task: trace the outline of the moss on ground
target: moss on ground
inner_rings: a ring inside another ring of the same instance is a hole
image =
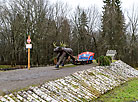
[[[92,72],[91,72],[89,73],[88,74],[88,75],[93,76],[94,76],[96,75]]]
[[[100,75],[102,75],[108,78],[109,78],[109,76],[102,73],[97,73]]]

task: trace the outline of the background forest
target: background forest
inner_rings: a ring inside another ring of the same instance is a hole
[[[138,12],[136,12],[136,7],[133,6],[131,13],[127,13],[125,17],[121,7],[121,0],[103,0],[104,3],[103,8],[101,13],[96,6],[92,6],[84,9],[79,7],[79,6],[72,10],[70,8],[68,5],[61,2],[57,2],[52,4],[47,0],[14,0],[9,3],[0,3],[0,64],[27,64],[27,50],[25,47],[28,34],[31,35],[31,39],[33,46],[31,50],[31,65],[44,65],[53,64],[53,59],[56,55],[53,51],[54,47],[52,42],[57,42],[57,46],[60,42],[64,42],[67,46],[72,48],[74,52],[73,54],[76,55],[84,51],[91,51],[95,53],[95,58],[102,55],[105,55],[107,50],[117,50],[117,54],[116,58],[120,59],[129,64],[134,66],[138,66]]]

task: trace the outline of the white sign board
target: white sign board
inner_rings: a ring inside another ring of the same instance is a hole
[[[26,44],[26,48],[28,49],[29,47],[31,49],[32,48],[32,44]]]
[[[113,55],[113,56],[117,53],[116,50],[108,50],[106,54],[109,54],[110,56]]]
[[[111,56],[112,58],[113,60],[116,54],[117,54],[116,50],[109,50],[106,52],[106,56]]]

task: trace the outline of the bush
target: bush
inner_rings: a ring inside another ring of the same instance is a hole
[[[110,66],[112,59],[110,56],[101,56],[96,59],[97,63],[101,66]]]
[[[105,56],[109,58],[110,62],[112,62],[112,57],[110,56]]]

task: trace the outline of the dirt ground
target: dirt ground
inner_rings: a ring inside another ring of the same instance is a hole
[[[39,85],[47,81],[52,80],[53,80],[67,76],[77,71],[86,70],[84,69],[89,69],[94,66],[95,66],[94,64],[90,64],[88,65],[81,65],[74,67],[66,67],[62,68],[59,70],[54,70],[54,67],[56,66],[43,67],[31,68],[30,70],[26,69],[22,69],[14,70],[10,71],[0,72],[0,95],[5,94],[3,93],[8,94],[10,92],[18,90],[23,89],[32,85]]]

